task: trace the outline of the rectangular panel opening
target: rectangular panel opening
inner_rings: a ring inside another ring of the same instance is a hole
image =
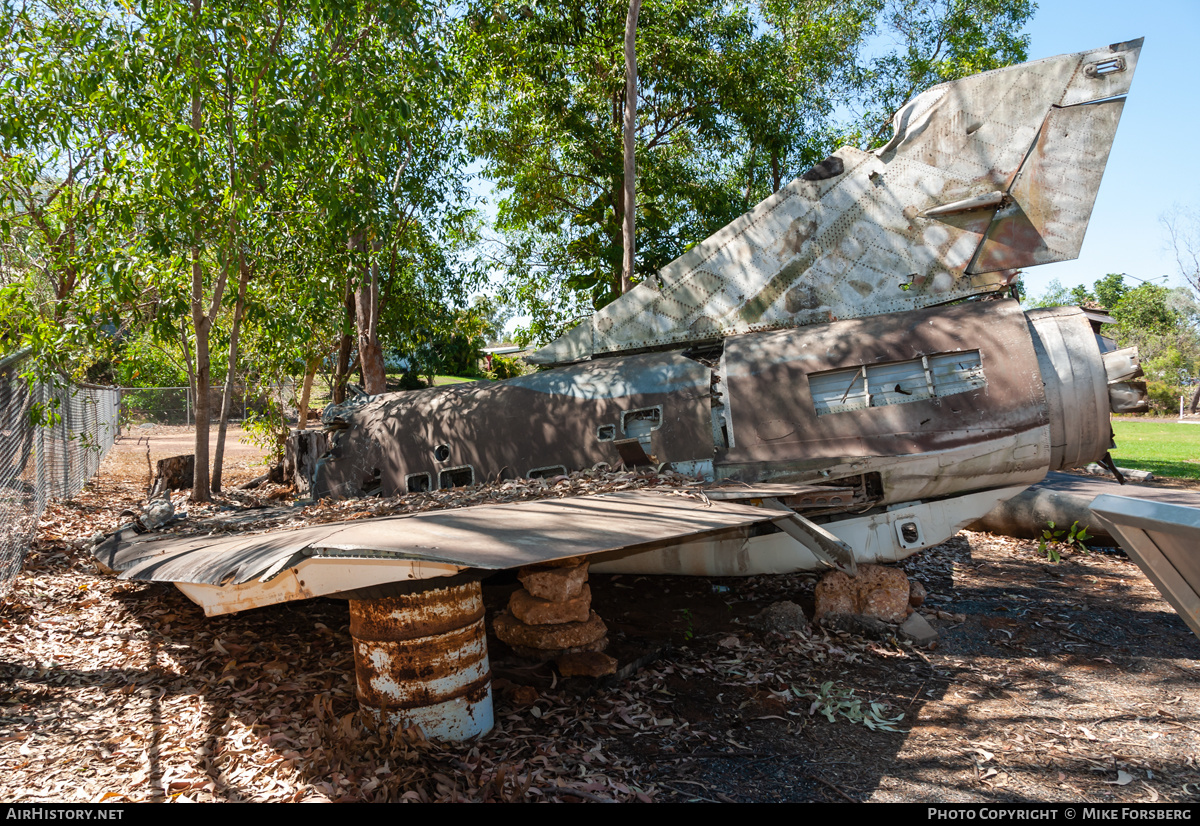
[[[527,475],[530,479],[544,478],[548,479],[558,476],[565,476],[567,473],[565,466],[552,466],[530,469]]]
[[[810,374],[808,378],[816,412],[820,415],[912,402],[943,397],[986,387],[979,350],[945,353],[899,362],[865,365],[859,367]]]
[[[622,414],[622,428],[625,435],[630,438],[642,438],[660,427],[662,422],[662,408],[657,407],[627,411]]]
[[[474,484],[474,474],[472,466],[463,466],[442,470],[439,475],[439,489],[446,489],[469,486]]]
[[[418,473],[405,476],[407,491],[411,493],[418,492],[426,492],[431,490],[432,486],[432,478],[430,473]]]
[[[942,354],[928,357],[929,368],[935,393],[939,398],[982,388],[986,386],[979,350]]]

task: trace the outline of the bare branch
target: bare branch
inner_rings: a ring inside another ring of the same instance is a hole
[[[1170,246],[1174,254],[1180,275],[1193,290],[1200,294],[1200,210],[1175,205],[1170,211],[1160,216],[1160,222],[1167,231]]]

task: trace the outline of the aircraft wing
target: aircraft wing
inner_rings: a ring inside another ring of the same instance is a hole
[[[1110,529],[1121,545],[1184,620],[1195,634],[1200,635],[1200,509],[1143,499],[1103,494],[1092,502],[1091,509]]]
[[[1077,258],[1142,44],[1142,39],[1026,63],[935,86],[912,99],[893,118],[894,137],[875,153],[845,147],[556,340],[527,358],[545,365],[572,363],[601,355],[716,339],[722,336],[917,309],[1007,288],[1019,268]]]
[[[174,583],[211,615],[384,584],[453,575],[467,569],[499,570],[609,551],[642,551],[757,523],[781,521],[787,514],[729,501],[713,501],[698,495],[681,495],[650,491],[628,491],[611,494],[485,505],[318,525],[292,530],[253,534],[167,536],[139,533],[128,527],[107,538],[93,552],[99,563],[126,579]],[[748,491],[744,498],[763,495],[761,491]]]

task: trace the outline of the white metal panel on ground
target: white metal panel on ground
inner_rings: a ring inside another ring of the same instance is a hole
[[[1097,497],[1091,504],[1092,512],[1110,526],[1112,533],[1126,551],[1195,633],[1200,637],[1200,508],[1168,504],[1162,502],[1104,494]]]

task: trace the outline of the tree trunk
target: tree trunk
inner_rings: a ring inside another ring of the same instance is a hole
[[[328,438],[323,431],[297,431],[290,434],[285,450],[283,469],[285,484],[294,484],[297,497],[309,497],[312,492],[312,484],[317,461],[328,450]]]
[[[747,184],[744,196],[745,209],[749,210],[749,203],[753,188],[755,177],[755,167],[757,152],[757,144],[752,148],[749,160],[749,168]]]
[[[772,148],[771,155],[772,179],[772,192],[775,193],[780,189],[781,183],[782,171],[780,165],[779,152],[777,148]]]
[[[196,333],[196,471],[192,483],[192,502],[209,502],[211,498],[209,490],[209,387],[210,381],[209,334],[211,319],[204,315],[204,268],[200,261],[200,247],[199,230],[192,227],[192,328]],[[203,125],[199,85],[192,89],[192,130],[198,134]],[[199,29],[201,0],[192,0],[192,17],[194,25]],[[221,299],[217,297],[218,306]]]
[[[350,370],[350,357],[354,342],[353,335],[348,332],[343,332],[339,344],[339,350],[335,369],[332,393],[333,404],[340,404],[346,400],[348,378]],[[346,316],[344,329],[348,329],[350,324],[355,323],[355,304],[352,286],[352,279],[348,277],[344,297],[344,305]]]
[[[199,231],[193,228],[191,304],[191,313],[195,336],[195,397],[194,401],[195,421],[195,470],[192,495],[193,502],[207,502],[211,499],[209,487],[209,407],[210,373],[209,335],[211,321],[204,313],[203,269],[200,258]],[[195,133],[199,134],[202,127],[202,103],[198,85],[191,94],[191,124]],[[199,29],[202,4],[202,0],[192,0],[192,10],[195,26]]]
[[[298,429],[305,430],[307,425],[308,410],[314,378],[323,360],[321,357],[313,357],[306,362],[306,369],[303,381],[301,398],[299,402]]]
[[[615,243],[617,227],[623,236],[625,220],[625,186],[623,170],[622,174],[613,174],[611,181],[610,197],[614,218],[613,224],[604,229],[611,243]],[[615,129],[623,131],[623,93],[614,93],[612,97],[612,121]],[[613,301],[623,295],[623,265],[614,267],[610,277],[611,295]]]
[[[629,291],[633,286],[635,246],[635,194],[636,173],[635,159],[637,112],[637,71],[635,46],[637,21],[642,0],[630,0],[625,33],[625,54],[626,82],[624,132],[624,210],[623,233],[623,263],[621,279],[621,294]]]
[[[222,485],[223,457],[228,421],[232,399],[238,354],[238,346],[241,320],[244,312],[245,296],[251,272],[240,251],[238,255],[240,269],[238,291],[232,323],[229,346],[229,355],[226,379],[224,384],[212,472],[211,489],[215,492],[220,492]]]
[[[188,342],[186,322],[181,322],[180,326],[183,357],[188,376],[189,390],[194,401],[196,389],[196,380],[194,364]],[[191,425],[191,414],[188,413],[187,424]],[[185,409],[190,403],[185,397]]]
[[[209,320],[203,312],[203,273],[198,246],[192,249],[192,318],[195,334],[195,397],[194,401],[195,447],[195,471],[193,489],[191,498],[193,502],[207,502],[211,500],[209,484],[209,405],[210,383]]]
[[[151,492],[148,497],[152,500],[166,495],[169,499],[169,491],[186,489],[192,482],[194,478],[195,457],[191,455],[182,455],[159,460],[156,465]]]
[[[1195,414],[1200,406],[1200,385],[1198,385],[1190,403],[1190,413]]]
[[[228,242],[229,259],[236,255],[239,271],[239,280],[229,345],[228,363],[222,396],[212,473],[211,488],[213,492],[220,492],[222,485],[223,455],[236,372],[240,326],[244,309],[246,290],[250,274],[241,245],[237,215],[237,202],[241,199],[238,190],[235,138],[233,119],[233,90],[234,86],[231,67],[227,62],[225,75],[226,87],[227,143],[228,159],[228,181],[230,190],[234,195],[234,202],[228,222]]]
[[[365,390],[370,396],[386,392],[386,374],[382,348],[378,335],[379,309],[379,270],[376,258],[378,247],[371,250],[371,262],[362,266],[362,277],[355,292],[355,303],[359,360]],[[355,241],[355,247],[360,246],[360,235]]]

